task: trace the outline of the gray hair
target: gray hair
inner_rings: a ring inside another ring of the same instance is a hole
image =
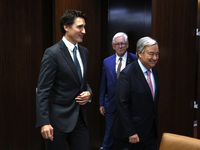
[[[115,41],[115,40],[117,37],[124,36],[126,44],[128,41],[128,37],[126,33],[122,32],[119,32],[117,33],[113,36],[112,42],[114,45]]]
[[[138,53],[139,50],[142,54],[143,53],[145,52],[145,47],[147,46],[151,46],[157,44],[158,46],[158,42],[150,37],[142,37],[144,38],[140,38],[137,43],[136,50],[136,54],[137,58],[139,58]]]

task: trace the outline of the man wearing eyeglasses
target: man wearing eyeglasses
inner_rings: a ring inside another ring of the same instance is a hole
[[[159,86],[158,75],[155,66],[157,64],[159,57],[159,50],[158,43],[153,39],[149,37],[144,37],[139,39],[137,43],[136,54],[138,60],[132,63],[125,68],[120,74],[116,88],[116,114],[111,131],[112,135],[114,138],[114,150],[158,150],[158,106],[159,90]]]
[[[106,124],[105,133],[103,143],[103,150],[112,150],[113,148],[113,140],[111,136],[110,135],[110,131],[116,110],[115,103],[115,91],[117,80],[117,79],[120,75],[120,72],[129,64],[135,60],[136,60],[136,58],[135,54],[133,54],[127,51],[127,50],[129,46],[128,38],[127,34],[126,34],[122,32],[119,32],[114,35],[112,42],[112,46],[116,53],[108,58],[104,59],[103,64],[102,77],[101,81],[100,94],[99,100],[100,106],[99,110],[102,115],[105,116]]]

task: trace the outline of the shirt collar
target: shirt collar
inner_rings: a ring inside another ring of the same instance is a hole
[[[63,41],[67,47],[69,51],[73,52],[74,47],[76,46],[78,50],[78,43],[75,44],[75,45],[70,42],[63,36],[62,41],[63,39]]]
[[[126,61],[127,55],[127,50],[124,55],[121,57],[122,59],[122,61]],[[117,55],[117,52],[116,54],[116,62],[119,60],[120,56]]]
[[[142,64],[140,60],[138,58],[138,62],[141,69],[144,74],[149,70],[147,68],[146,70],[146,67]],[[151,73],[152,71],[152,69],[150,69]]]

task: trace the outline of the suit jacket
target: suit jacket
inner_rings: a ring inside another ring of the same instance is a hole
[[[105,59],[104,58],[103,64],[102,77],[101,81],[100,94],[99,100],[100,106],[104,106],[106,114],[107,113],[111,113],[115,112],[116,109],[115,104],[115,92],[117,80],[115,65],[116,61],[116,54],[115,54],[111,56]],[[136,58],[135,54],[129,53],[128,51],[127,55],[127,59],[126,66],[135,60],[136,60]]]
[[[79,49],[83,64],[84,72],[82,82],[80,80],[75,66],[67,47],[61,39],[59,42],[51,47],[46,49],[41,63],[41,67],[39,77],[37,88],[36,97],[36,103],[37,121],[36,126],[40,127],[44,125],[51,124],[55,131],[67,132],[71,132],[75,126],[80,111],[84,121],[87,127],[87,122],[85,110],[84,106],[80,106],[75,100],[75,97],[84,91],[88,91],[92,94],[91,89],[87,81],[88,69],[88,50],[84,47],[78,44],[78,49]]]
[[[137,61],[136,61],[126,67],[120,74],[120,75],[116,89],[116,104],[117,110],[115,118],[113,123],[112,130],[112,135],[116,138],[120,138],[125,139],[135,134],[138,134],[140,141],[145,142],[148,137],[152,131],[154,125],[155,130],[154,133],[157,134],[158,112],[158,106],[159,88],[158,77],[156,69],[152,67],[152,71],[155,79],[155,83],[156,87],[154,100],[153,100],[150,88],[144,75]]]

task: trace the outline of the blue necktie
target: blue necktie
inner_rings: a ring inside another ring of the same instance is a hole
[[[80,65],[79,63],[76,55],[77,47],[75,46],[73,51],[74,63],[76,67],[80,81],[82,80],[82,75]]]

